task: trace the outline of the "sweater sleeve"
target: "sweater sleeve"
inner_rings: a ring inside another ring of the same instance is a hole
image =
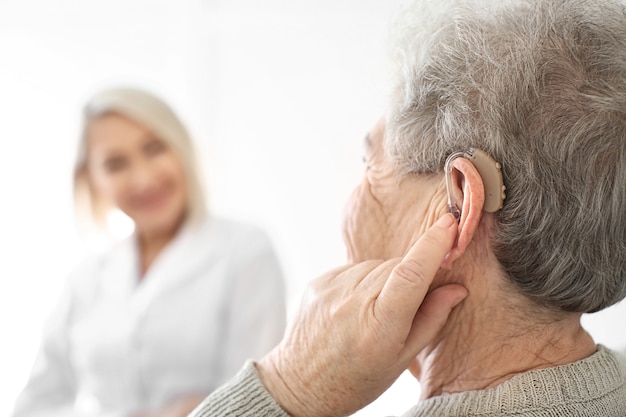
[[[189,417],[290,417],[272,397],[263,385],[252,361],[247,361],[244,366],[235,377],[211,394],[191,413]]]

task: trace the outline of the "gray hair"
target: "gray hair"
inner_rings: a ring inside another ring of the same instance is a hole
[[[537,0],[478,7],[475,1],[472,7],[456,4],[436,20],[425,13],[422,17],[431,20],[431,31],[413,23],[402,29],[399,82],[394,94],[387,127],[386,150],[404,174],[441,172],[447,155],[456,150],[472,147],[483,149],[502,163],[507,195],[503,209],[497,215],[492,245],[497,258],[506,273],[520,291],[541,306],[568,312],[595,312],[626,297],[626,211],[624,207],[626,187],[626,13],[622,4],[608,0]]]
[[[87,161],[88,145],[85,130],[90,120],[108,114],[118,114],[136,122],[148,129],[153,134],[173,149],[181,160],[184,167],[188,193],[188,207],[187,220],[194,222],[204,218],[207,210],[204,190],[194,152],[194,147],[188,131],[173,110],[161,99],[149,92],[134,88],[123,88],[106,89],[94,95],[87,103],[84,108],[84,125],[77,152],[74,171],[74,195],[78,211],[85,211],[94,223],[103,223],[105,214],[111,208],[98,199],[89,183],[87,173]]]

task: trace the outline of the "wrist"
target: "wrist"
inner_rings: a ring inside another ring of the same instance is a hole
[[[281,365],[281,361],[277,352],[272,351],[255,364],[259,376],[267,391],[280,406],[284,410],[292,417],[313,417],[325,415],[318,411],[312,402],[316,401],[314,393],[310,392],[306,395],[298,395],[298,391],[306,392],[307,390],[301,389],[304,385],[290,376],[291,372],[287,371],[287,367]]]

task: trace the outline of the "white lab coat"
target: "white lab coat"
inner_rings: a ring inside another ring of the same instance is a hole
[[[73,272],[60,304],[46,325],[42,345],[29,380],[16,405],[14,417],[53,416],[75,417],[80,416],[126,416],[135,411],[159,407],[185,394],[207,394],[235,374],[247,358],[258,358],[268,351],[282,338],[285,322],[284,282],[275,253],[266,234],[257,228],[211,217],[199,226],[184,228],[155,261],[143,280],[138,281],[138,257],[135,238],[131,237],[103,255],[90,259]]]

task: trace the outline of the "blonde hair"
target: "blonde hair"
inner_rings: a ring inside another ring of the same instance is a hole
[[[205,217],[207,212],[205,194],[200,175],[197,162],[194,155],[194,146],[187,130],[173,110],[161,99],[149,92],[134,88],[112,88],[97,93],[88,101],[84,108],[82,133],[79,141],[74,168],[74,197],[77,214],[93,224],[105,227],[106,216],[112,208],[109,203],[99,199],[89,180],[87,168],[88,145],[85,131],[90,121],[95,118],[110,114],[120,115],[140,124],[149,130],[157,137],[168,145],[178,156],[181,160],[184,168],[188,195],[187,214],[187,222],[197,222]]]

